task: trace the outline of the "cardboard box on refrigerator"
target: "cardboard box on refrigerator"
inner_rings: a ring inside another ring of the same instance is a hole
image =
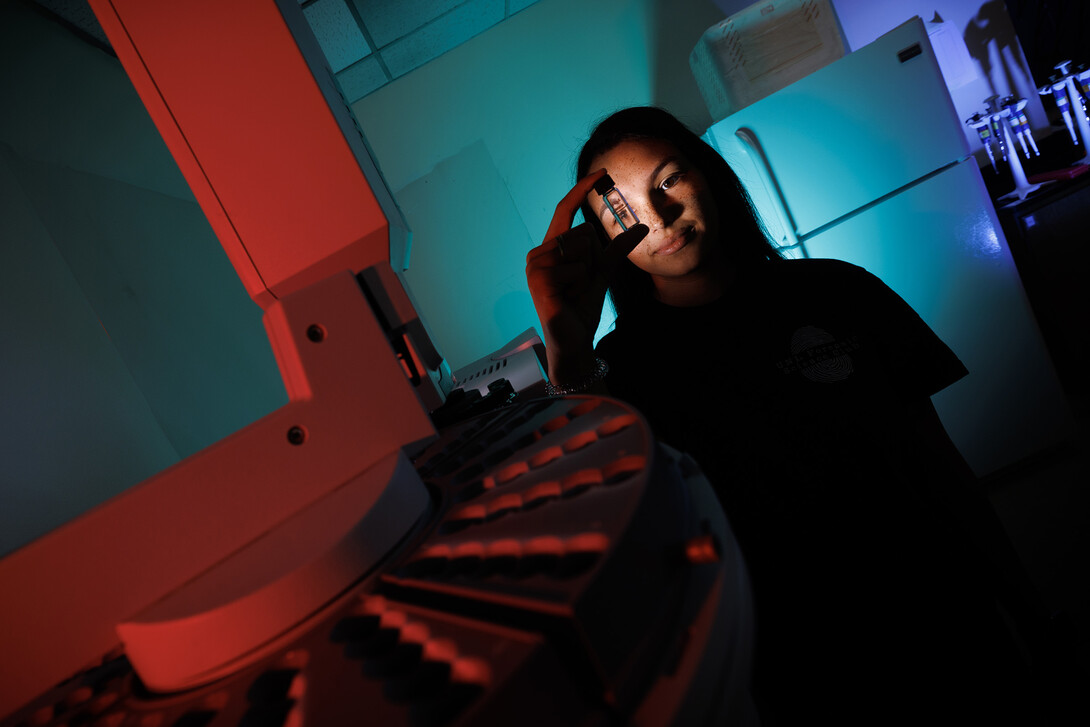
[[[713,120],[718,121],[844,56],[849,49],[830,0],[766,0],[750,6],[706,30],[690,55],[690,66]]]

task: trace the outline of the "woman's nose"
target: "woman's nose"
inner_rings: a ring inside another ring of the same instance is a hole
[[[663,229],[664,223],[662,216],[652,204],[644,205],[639,212],[641,222],[647,225],[649,229],[653,231]]]
[[[652,231],[666,228],[678,215],[678,211],[673,208],[677,206],[672,204],[666,199],[657,199],[652,195],[644,200],[637,213],[641,215],[641,221],[649,227]]]

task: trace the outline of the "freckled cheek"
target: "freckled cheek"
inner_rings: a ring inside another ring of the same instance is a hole
[[[696,210],[704,208],[705,196],[694,190],[685,196],[684,201],[686,208]]]

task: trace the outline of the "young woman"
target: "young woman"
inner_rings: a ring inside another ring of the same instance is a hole
[[[836,260],[782,260],[767,238],[743,188],[724,159],[669,114],[655,108],[632,108],[612,115],[597,127],[579,155],[576,186],[560,203],[544,242],[527,255],[527,278],[544,333],[552,394],[602,393],[628,401],[645,414],[660,440],[692,455],[711,481],[746,556],[755,593],[758,620],[755,698],[767,723],[925,723],[990,724],[1023,723],[1024,665],[995,606],[996,588],[1026,588],[1009,543],[930,404],[930,396],[966,375],[965,367],[903,300],[865,270]],[[640,220],[624,232],[594,186],[607,173]],[[592,347],[607,287],[617,313],[615,329]],[[579,207],[587,222],[569,230]]]

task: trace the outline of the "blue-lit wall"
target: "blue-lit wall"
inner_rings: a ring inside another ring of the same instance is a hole
[[[708,27],[752,4],[752,0],[595,0],[542,0],[477,37],[357,101],[353,107],[414,234],[414,251],[407,279],[443,350],[455,367],[468,363],[537,323],[522,274],[524,253],[540,241],[557,201],[571,185],[575,157],[593,122],[619,107],[640,104],[664,105],[700,132],[712,123],[688,67],[688,55]],[[831,0],[852,47],[862,46],[917,14],[928,20],[940,12],[956,45],[965,26],[984,0]],[[950,91],[964,119],[980,106],[988,85],[979,67],[967,57]],[[1031,113],[1043,119],[1039,100],[1030,88]],[[980,147],[974,131],[966,129],[971,146]]]
[[[706,29],[725,17],[709,0],[599,0],[540,0],[536,4],[437,59],[354,103],[353,108],[413,233],[413,249],[407,279],[413,295],[453,368],[468,364],[537,323],[523,273],[525,253],[541,241],[556,204],[572,184],[575,157],[595,121],[622,107],[652,103],[666,106],[700,132],[711,122],[689,67],[688,55]]]

